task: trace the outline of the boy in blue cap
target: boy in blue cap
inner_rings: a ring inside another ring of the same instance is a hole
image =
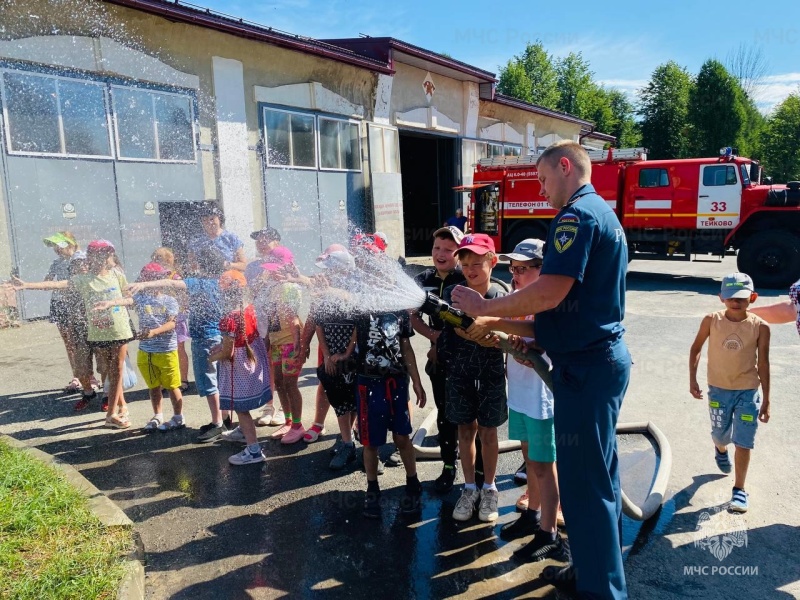
[[[709,339],[707,380],[709,385],[708,396],[716,463],[722,473],[730,473],[732,469],[727,447],[732,442],[735,447],[735,481],[729,509],[735,512],[746,512],[749,506],[748,494],[745,490],[745,481],[758,422],[768,423],[770,416],[769,326],[759,317],[746,309],[757,298],[751,278],[747,274],[736,272],[723,278],[719,296],[726,308],[705,316],[690,351],[690,392],[696,399],[704,399],[696,377],[701,351],[705,341]],[[763,400],[759,393],[759,386],[763,393]]]

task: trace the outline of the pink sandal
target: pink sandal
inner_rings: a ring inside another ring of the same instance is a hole
[[[303,437],[303,441],[307,443],[312,443],[317,441],[321,435],[324,435],[326,431],[323,424],[318,423],[314,423],[305,433]]]

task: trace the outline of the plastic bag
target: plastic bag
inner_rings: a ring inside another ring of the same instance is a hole
[[[122,377],[123,387],[124,390],[128,390],[136,386],[138,382],[137,376],[130,361],[129,355],[126,355],[123,367]],[[108,395],[109,387],[109,381],[107,377],[104,383],[104,392]]]

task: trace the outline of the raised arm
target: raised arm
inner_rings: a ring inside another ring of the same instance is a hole
[[[167,288],[183,290],[187,289],[185,280],[179,279],[160,279],[160,280],[141,282],[134,282],[125,287],[125,292],[133,295],[147,289],[162,288]]]
[[[49,290],[66,289],[69,285],[69,280],[68,280],[33,282],[26,282],[13,275],[10,284],[16,290]]]
[[[748,307],[748,311],[758,316],[769,323],[776,324],[793,323],[797,318],[797,312],[791,300],[784,301],[764,306],[760,306]]]
[[[452,305],[472,316],[516,317],[536,314],[557,307],[566,297],[576,280],[571,277],[560,275],[541,275],[538,280],[513,294],[489,300],[485,299],[477,292],[465,286],[457,286],[452,293]]]
[[[710,334],[711,316],[706,315],[701,323],[699,330],[693,343],[690,349],[689,368],[690,388],[690,392],[692,396],[698,399],[703,399],[703,394],[697,381],[697,370],[699,365],[702,348]]]

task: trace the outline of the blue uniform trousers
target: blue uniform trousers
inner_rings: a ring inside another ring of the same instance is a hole
[[[621,404],[629,382],[631,359],[625,343],[621,339],[608,348],[601,351],[564,355],[550,354],[553,363],[554,407],[558,479],[563,513],[566,522],[578,589],[582,597],[615,600],[628,598],[621,552],[621,498],[616,435],[615,431]]]

